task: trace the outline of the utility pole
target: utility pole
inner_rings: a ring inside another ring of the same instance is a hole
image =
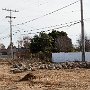
[[[80,0],[81,8],[81,29],[82,41],[82,61],[85,62],[85,40],[84,29],[84,25],[83,12],[83,0]]]
[[[12,18],[16,19],[15,18],[17,17],[12,17],[12,12],[19,12],[15,10],[7,9],[6,8],[1,10],[9,11],[10,12],[10,16],[6,16],[6,18],[10,18],[10,22],[9,20],[10,24],[10,42],[11,54],[11,59],[13,59],[13,49],[12,36]]]

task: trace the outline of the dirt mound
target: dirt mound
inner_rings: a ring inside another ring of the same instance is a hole
[[[32,73],[29,73],[27,74],[22,78],[18,81],[26,81],[28,80],[33,81],[31,80],[36,79],[36,75],[35,77]]]

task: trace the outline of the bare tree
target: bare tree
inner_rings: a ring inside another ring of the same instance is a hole
[[[25,48],[29,48],[29,46],[31,42],[31,38],[29,36],[25,36],[25,38],[24,36],[22,40],[18,40],[18,46],[19,48],[24,47]]]
[[[4,44],[0,44],[0,49],[5,49],[5,48]]]
[[[85,51],[89,52],[90,50],[90,38],[89,37],[85,35]],[[80,51],[81,51],[82,47],[81,39],[81,35],[77,41],[78,45],[77,50]]]
[[[58,51],[65,52],[71,52],[73,48],[71,39],[67,36],[61,36],[57,38],[55,42],[56,44],[56,48],[60,50]]]

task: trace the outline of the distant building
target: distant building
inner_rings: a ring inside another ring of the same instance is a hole
[[[19,48],[13,47],[13,59],[22,58],[20,59],[25,58],[29,57],[29,54],[30,50],[26,48]],[[0,59],[4,59],[11,58],[11,48],[6,48],[8,49],[0,49]]]
[[[0,49],[0,55],[8,55],[8,53],[7,49]]]
[[[0,59],[6,59],[11,57],[11,49],[10,48],[8,49],[0,49]],[[17,49],[15,48],[13,48],[13,57],[16,58],[17,58],[16,55]]]

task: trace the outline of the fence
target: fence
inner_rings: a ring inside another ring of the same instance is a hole
[[[81,61],[82,59],[82,53],[80,52],[72,52],[66,53],[62,52],[60,53],[52,53],[52,62],[59,62],[72,61]],[[85,52],[85,60],[90,62],[90,52]]]

